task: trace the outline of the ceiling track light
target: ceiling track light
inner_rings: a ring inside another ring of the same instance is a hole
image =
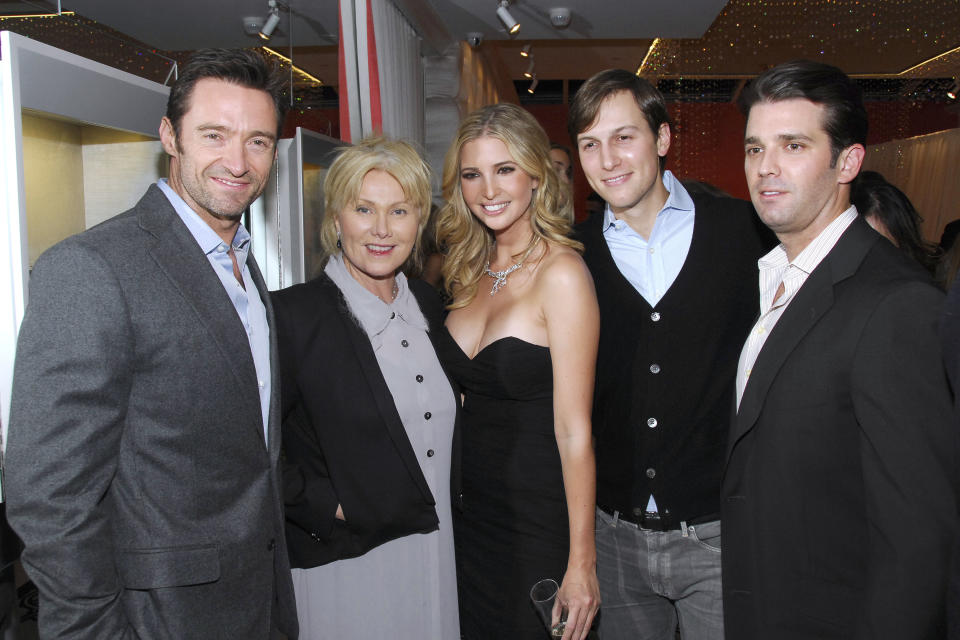
[[[264,24],[257,35],[264,41],[269,41],[280,20],[279,11],[277,0],[268,0],[269,12]]]
[[[500,0],[498,8],[496,12],[498,17],[509,34],[515,34],[520,28],[520,24],[512,15],[509,11],[508,7],[510,3],[509,0]]]
[[[531,50],[532,46],[530,43],[526,43],[521,49],[520,54],[523,57],[529,57],[531,54]]]
[[[538,84],[538,78],[534,75],[531,83],[527,90],[530,95],[534,93]]]
[[[533,78],[535,74],[534,75],[535,62],[533,58],[531,57],[529,64],[526,70],[522,75],[526,78]]]

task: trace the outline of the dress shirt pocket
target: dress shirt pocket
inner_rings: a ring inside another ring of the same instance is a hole
[[[117,569],[124,587],[130,589],[152,589],[196,585],[214,582],[220,578],[220,565],[218,545],[214,544],[186,546],[119,550],[117,557]]]

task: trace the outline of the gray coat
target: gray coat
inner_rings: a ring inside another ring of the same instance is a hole
[[[40,591],[40,633],[43,638],[269,638],[271,625],[295,639],[297,625],[279,495],[279,383],[275,337],[271,331],[272,396],[269,423],[269,449],[265,446],[256,374],[245,331],[221,283],[200,248],[162,192],[153,185],[133,209],[53,247],[38,260],[31,279],[29,304],[20,332],[15,366],[6,470],[9,521],[24,541],[23,564]],[[273,326],[273,311],[261,276],[251,256],[248,264]]]

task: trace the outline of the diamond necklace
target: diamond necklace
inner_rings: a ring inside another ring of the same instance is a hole
[[[494,295],[506,284],[508,276],[522,267],[523,263],[530,254],[539,241],[540,237],[538,236],[532,245],[526,251],[518,262],[504,270],[495,272],[490,269],[490,264],[489,259],[486,263],[484,268],[485,274],[494,279],[493,285],[491,289],[490,296]]]

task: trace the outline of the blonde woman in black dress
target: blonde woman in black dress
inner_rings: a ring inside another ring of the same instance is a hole
[[[580,244],[568,238],[570,202],[549,160],[549,141],[530,113],[510,104],[488,106],[466,117],[446,158],[443,181],[446,203],[438,222],[439,241],[449,249],[443,267],[444,282],[453,302],[437,352],[463,389],[462,511],[454,515],[463,638],[540,640],[547,635],[530,602],[528,592],[538,579],[553,578],[561,584],[559,599],[569,614],[565,639],[584,639],[599,605],[594,538],[595,473],[590,420],[599,320],[592,280],[579,254]]]

